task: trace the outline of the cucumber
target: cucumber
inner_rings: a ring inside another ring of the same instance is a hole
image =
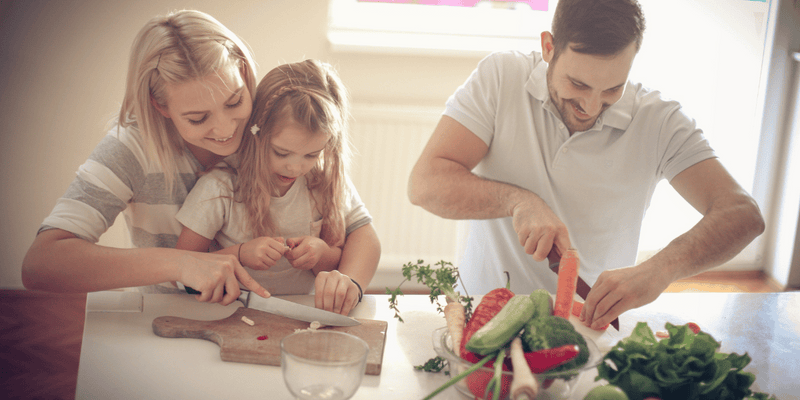
[[[508,344],[522,329],[525,323],[532,317],[535,310],[535,305],[530,296],[521,295],[512,297],[500,311],[482,327],[475,332],[465,346],[467,350],[480,355],[487,355],[493,353]]]
[[[533,301],[535,306],[535,310],[532,318],[536,318],[548,315],[552,315],[554,302],[552,297],[548,291],[544,289],[538,289],[530,294],[530,297]]]

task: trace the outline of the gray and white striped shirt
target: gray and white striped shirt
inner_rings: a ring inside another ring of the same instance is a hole
[[[119,213],[123,211],[133,247],[165,247],[174,248],[183,226],[174,218],[197,179],[197,173],[203,167],[187,148],[176,161],[178,172],[171,193],[167,193],[164,172],[147,153],[144,139],[136,125],[121,129],[114,125],[101,141],[84,164],[79,167],[76,177],[56,204],[50,215],[46,217],[39,231],[56,228],[70,232],[81,238],[93,243],[113,224]]]

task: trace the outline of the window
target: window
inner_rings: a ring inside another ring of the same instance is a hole
[[[508,1],[475,1],[419,0],[415,1],[367,0],[330,0],[328,36],[333,51],[383,53],[420,55],[481,56],[498,49],[517,49],[527,51],[539,45],[539,32],[549,29],[552,11],[548,11],[548,0]],[[475,3],[474,7],[459,7],[431,4],[455,4],[467,5]]]
[[[655,0],[640,0],[647,20],[647,26],[642,48],[635,61],[630,76],[631,80],[661,91],[668,97],[678,100],[691,116],[695,118],[722,162],[742,187],[752,193],[760,135],[761,73],[765,47],[769,3],[762,1],[675,0],[667,2]],[[702,217],[678,195],[667,182],[662,182],[657,189],[643,224],[639,247],[641,257],[647,257],[693,226]],[[758,242],[754,242],[726,266],[732,269],[752,269],[760,258]]]

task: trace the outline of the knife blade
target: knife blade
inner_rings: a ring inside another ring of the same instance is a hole
[[[358,320],[339,314],[274,297],[265,298],[258,295],[247,290],[242,290],[238,299],[245,307],[289,318],[307,322],[318,322],[323,325],[332,326],[356,326],[362,324]],[[178,287],[190,294],[200,294],[200,292],[177,281]]]
[[[591,289],[591,288],[579,275],[577,281],[576,291],[579,296],[585,301]],[[557,274],[559,270],[559,262],[552,262],[550,265],[550,269]],[[616,318],[609,324],[613,327],[619,332],[619,320],[620,319]]]

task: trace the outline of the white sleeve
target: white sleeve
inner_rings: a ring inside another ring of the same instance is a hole
[[[230,185],[230,179],[221,179],[221,175],[215,171],[201,177],[190,192],[184,202],[176,217],[183,226],[212,241],[216,234],[222,229],[227,217],[227,213],[230,208],[232,200],[232,193]]]
[[[359,228],[372,222],[372,218],[369,212],[365,206],[352,182],[348,179],[346,179],[346,193],[347,199],[345,205],[346,209],[344,210],[346,230],[346,235],[347,235]]]

